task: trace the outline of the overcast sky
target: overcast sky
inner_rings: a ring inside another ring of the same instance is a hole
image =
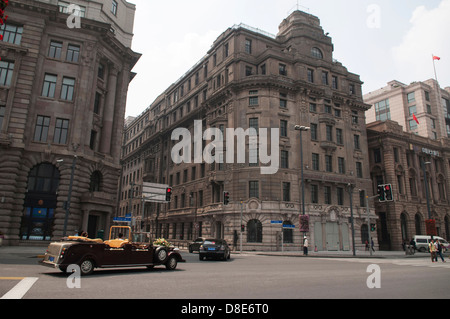
[[[450,0],[299,0],[299,9],[314,15],[320,19],[322,28],[331,35],[334,46],[334,58],[341,62],[349,71],[360,75],[363,82],[363,92],[368,93],[384,86],[390,81],[395,79],[406,84],[416,81],[423,81],[434,77],[432,53],[442,59],[435,62],[438,79],[442,87],[450,86]],[[137,75],[131,83],[128,91],[127,116],[138,116],[162,93],[185,73],[206,54],[216,38],[228,28],[236,24],[243,23],[276,35],[279,25],[297,6],[297,0],[175,0],[167,1],[145,0],[127,0],[137,5],[132,50],[144,54],[133,70]]]

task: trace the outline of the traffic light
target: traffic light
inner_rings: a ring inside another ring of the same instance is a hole
[[[167,188],[166,189],[166,194],[165,198],[166,202],[170,202],[171,201],[172,189],[173,188],[169,187]]]
[[[245,225],[241,225],[241,231],[244,232],[245,230]]]
[[[225,191],[223,193],[223,203],[224,205],[228,205],[229,203],[229,192]]]
[[[392,185],[390,184],[386,184],[388,185],[384,185],[384,189],[385,199],[387,201],[393,201]]]
[[[386,201],[385,196],[384,185],[378,185],[378,197],[380,202],[382,202]]]
[[[374,232],[376,229],[376,225],[374,224],[370,224],[371,228],[371,232]]]

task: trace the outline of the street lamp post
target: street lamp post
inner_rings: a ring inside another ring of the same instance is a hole
[[[352,244],[353,256],[356,256],[355,239],[354,223],[353,206],[353,193],[354,185],[350,184],[349,183],[348,188],[350,203],[351,221],[352,240]]]
[[[301,192],[302,210],[302,214],[304,217],[305,213],[305,200],[304,179],[304,174],[303,153],[303,147],[302,132],[305,131],[309,131],[310,127],[295,125],[295,130],[299,131],[300,133],[300,162],[301,168],[300,166],[301,174]],[[305,237],[306,233],[307,232],[303,232],[303,238]]]

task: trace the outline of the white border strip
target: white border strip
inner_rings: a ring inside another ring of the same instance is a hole
[[[2,297],[0,299],[22,299],[23,297],[39,278],[32,277],[28,277],[23,279],[22,279],[17,285]]]

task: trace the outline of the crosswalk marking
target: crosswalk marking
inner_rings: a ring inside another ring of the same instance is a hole
[[[1,299],[22,299],[23,297],[39,278],[31,277],[24,277],[26,278],[18,277],[0,277],[1,280],[20,280],[20,282],[7,293],[0,298]]]

